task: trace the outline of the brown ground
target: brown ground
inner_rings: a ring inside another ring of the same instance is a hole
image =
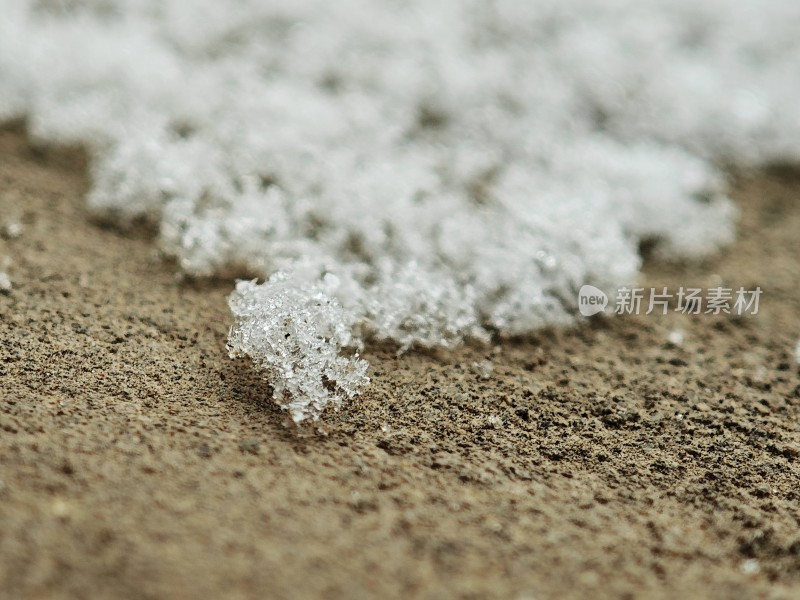
[[[410,353],[398,359],[390,349],[368,352],[374,383],[366,395],[326,419],[327,434],[291,429],[248,364],[228,361],[224,347],[229,320],[225,300],[230,283],[180,284],[143,233],[122,234],[91,223],[82,204],[88,176],[80,153],[32,148],[19,127],[0,132],[0,220],[19,216],[25,228],[19,238],[0,242],[0,258],[11,256],[12,293],[0,296],[0,598],[16,598],[485,597],[514,598],[627,597],[800,598],[800,373],[792,355],[800,336],[800,180],[775,175],[742,181],[735,196],[743,211],[739,242],[703,265],[649,265],[645,285],[662,286],[727,284],[764,288],[759,316],[743,319],[680,316],[601,319],[575,331],[546,332],[491,348],[469,347],[454,353]],[[683,349],[666,345],[667,333],[678,326],[686,333]],[[487,380],[472,365],[487,358],[495,367]]]

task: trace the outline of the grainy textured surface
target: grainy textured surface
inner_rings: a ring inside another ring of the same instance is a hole
[[[12,292],[0,296],[0,598],[399,597],[800,597],[800,375],[792,354],[800,336],[800,182],[788,175],[745,179],[735,197],[743,210],[740,236],[735,245],[705,264],[648,266],[646,286],[717,285],[716,273],[727,285],[764,288],[760,315],[742,320],[672,315],[594,321],[583,328],[508,340],[499,349],[471,347],[452,353],[410,353],[396,359],[391,348],[368,352],[374,382],[369,392],[326,420],[326,433],[291,428],[247,363],[228,361],[224,347],[229,318],[225,302],[229,282],[181,283],[158,257],[144,232],[119,233],[91,223],[83,207],[85,160],[78,152],[32,149],[19,128],[0,132],[0,221],[18,216],[24,227],[20,238],[0,241],[0,257],[11,256]],[[666,345],[667,332],[679,327],[686,333],[682,349]],[[473,364],[491,360],[491,374]]]

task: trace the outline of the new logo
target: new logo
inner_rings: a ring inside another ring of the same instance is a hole
[[[603,311],[608,304],[608,296],[601,290],[591,285],[582,285],[579,291],[578,298],[578,306],[580,313],[584,316],[589,317]]]

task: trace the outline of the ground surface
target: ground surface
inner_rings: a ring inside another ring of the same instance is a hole
[[[580,329],[507,340],[500,346],[395,356],[390,348],[368,352],[374,384],[366,395],[326,419],[326,433],[293,430],[245,362],[230,362],[225,354],[228,282],[181,283],[142,231],[122,233],[91,222],[82,206],[88,178],[81,153],[32,147],[19,126],[0,132],[0,221],[19,218],[24,228],[19,238],[0,241],[0,259],[9,255],[13,291],[0,297],[0,598],[395,597],[553,598],[624,597],[800,598],[800,374],[793,355],[800,331],[800,180],[785,172],[742,180],[735,196],[743,211],[737,244],[702,265],[649,264],[644,286],[762,286],[760,314],[738,321],[725,317],[675,315],[595,320]],[[667,345],[669,331],[683,329],[683,348]],[[492,373],[472,365],[487,360]]]

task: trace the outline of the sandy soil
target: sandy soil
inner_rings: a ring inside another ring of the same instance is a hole
[[[225,354],[228,282],[180,283],[144,231],[120,232],[90,221],[81,200],[87,188],[86,159],[80,152],[35,148],[18,125],[0,131],[0,221],[18,217],[24,226],[20,238],[0,240],[0,259],[9,255],[13,291],[0,295],[0,598],[344,598],[405,597],[524,598],[800,598],[800,372],[792,354],[800,335],[800,178],[786,171],[742,179],[735,197],[742,209],[741,235],[735,245],[702,264],[648,264],[645,286],[761,285],[761,313],[752,318],[670,315],[595,320],[573,331],[544,332],[498,346],[395,356],[391,347],[368,352],[374,383],[368,393],[326,420],[325,432],[293,429],[246,362],[230,362]],[[681,328],[686,340],[680,349],[666,343],[668,332]],[[494,368],[489,375],[473,365],[489,360]]]

